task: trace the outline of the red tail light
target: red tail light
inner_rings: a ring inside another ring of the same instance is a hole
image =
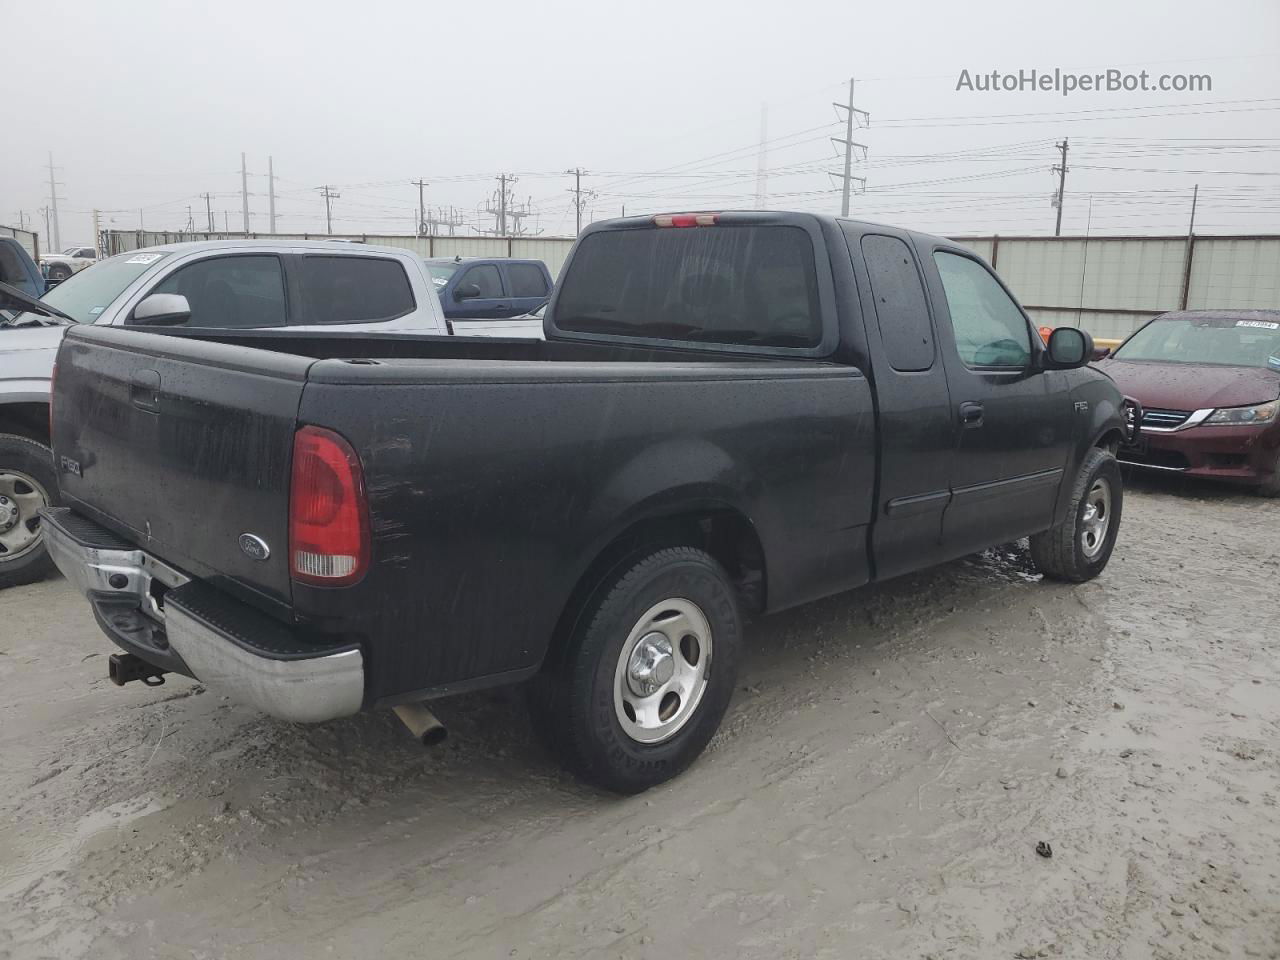
[[[686,214],[670,214],[658,215],[653,218],[654,225],[661,227],[684,227],[707,226],[715,225],[718,221],[718,214],[712,213],[705,213],[699,214],[690,213]]]
[[[304,426],[297,431],[294,439],[290,499],[289,544],[291,577],[298,582],[323,586],[346,586],[358,582],[367,571],[370,555],[368,507],[360,461],[348,442],[335,432],[314,426]]]

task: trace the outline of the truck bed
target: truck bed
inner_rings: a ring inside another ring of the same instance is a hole
[[[873,407],[867,379],[851,366],[622,345],[520,340],[294,334],[266,331],[184,335],[80,327],[69,332],[59,363],[54,429],[65,503],[194,578],[208,582],[321,643],[350,638],[365,649],[369,706],[516,678],[538,667],[567,596],[599,552],[637,521],[699,505],[745,517],[771,564],[758,589],[767,608],[784,607],[862,583],[868,576],[866,537],[875,472]],[[372,529],[372,565],[362,582],[337,591],[290,581],[286,548],[291,446],[294,432],[303,423],[330,428],[348,439],[363,465]],[[266,559],[245,556],[236,541],[249,532],[273,547]],[[427,636],[403,637],[405,623],[432,624]]]

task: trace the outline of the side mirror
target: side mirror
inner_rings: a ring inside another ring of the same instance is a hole
[[[464,300],[481,298],[481,291],[479,287],[476,283],[467,283],[459,286],[455,291],[455,299],[460,301]]]
[[[1073,369],[1083,366],[1091,360],[1095,350],[1091,335],[1085,331],[1071,327],[1060,327],[1053,330],[1048,339],[1047,348],[1046,365],[1047,369]]]
[[[147,297],[135,308],[130,323],[140,325],[164,326],[179,325],[190,320],[192,315],[191,307],[186,297],[178,294],[156,293]]]

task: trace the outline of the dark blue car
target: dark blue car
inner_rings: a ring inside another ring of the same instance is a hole
[[[462,258],[426,258],[425,263],[442,305],[445,317],[451,320],[505,318],[523,315],[537,308],[549,296],[553,282],[547,266],[541,260]]]

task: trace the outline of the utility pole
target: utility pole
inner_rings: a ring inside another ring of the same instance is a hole
[[[229,211],[224,209],[224,233],[230,233],[229,228]]]
[[[318,189],[322,194],[325,200],[326,212],[326,228],[328,234],[332,235],[331,200],[340,198],[340,194],[333,191],[329,185],[325,185]]]
[[[516,178],[501,173],[498,178],[500,185],[500,190],[498,200],[498,236],[507,236],[507,224],[506,220],[507,208],[507,182],[514,183]]]
[[[513,175],[501,174],[496,177],[501,187],[485,211],[495,217],[496,225],[492,232],[481,229],[477,226],[476,230],[482,234],[497,236],[508,236],[508,216],[514,217],[518,228],[521,218],[528,215],[528,209],[514,209],[510,198],[509,187],[519,180]]]
[[[93,232],[93,240],[96,257],[100,258],[104,256],[104,250],[101,241],[101,236],[99,210],[95,207],[92,212]]]
[[[60,227],[57,206],[58,199],[57,188],[59,184],[55,178],[55,170],[51,150],[48,155],[49,182],[50,192],[49,200],[51,213],[52,247],[53,251],[60,251],[62,248],[60,236]]]
[[[574,168],[564,172],[575,177],[575,186],[570,192],[574,194],[574,205],[576,213],[576,228],[575,235],[581,233],[583,211],[587,202],[596,196],[595,192],[589,190],[584,193],[581,187],[581,178],[589,173],[580,168]]]
[[[241,170],[242,184],[242,192],[243,232],[247,238],[250,231],[250,219],[248,201],[247,178],[247,172],[245,155],[242,151],[242,166]]]
[[[38,210],[44,217],[46,228],[45,233],[46,243],[50,240],[51,236],[50,219],[50,207],[46,205]],[[52,249],[56,252],[57,248],[55,247]]]
[[[1059,184],[1055,204],[1057,208],[1055,231],[1054,236],[1060,236],[1063,211],[1063,206],[1065,187],[1065,177],[1067,170],[1068,140],[1064,137],[1063,141],[1054,145],[1061,153],[1061,164],[1053,166],[1052,170],[1059,175]]]
[[[851,78],[849,82],[848,104],[832,103],[837,109],[846,111],[846,134],[844,138],[831,138],[833,142],[844,146],[844,160],[841,215],[848,216],[852,181],[857,180],[865,187],[866,178],[853,176],[851,172],[854,148],[860,149],[864,161],[868,150],[866,145],[853,141],[853,132],[856,126],[861,127],[864,122],[869,125],[869,112],[855,107],[855,79]]]
[[[206,205],[208,232],[212,234],[216,230],[214,218],[211,207],[211,194],[207,192],[199,196],[206,200]]]
[[[1198,183],[1194,185],[1190,217],[1184,255],[1182,286],[1179,304],[1179,308],[1183,310],[1187,309],[1189,297],[1192,267],[1194,254],[1194,225],[1198,196]]]
[[[276,223],[275,200],[275,193],[274,188],[275,178],[273,170],[273,157],[269,156],[268,161],[268,188],[269,210],[269,232],[275,235],[277,228]]]
[[[188,215],[186,223],[184,227],[184,232],[194,233],[194,223],[191,206],[187,204],[187,209]]]
[[[756,193],[755,204],[758,209],[764,209],[767,204],[767,134],[768,108],[767,104],[763,104],[761,108],[760,139],[757,162]]]
[[[415,181],[411,181],[411,184],[417,184],[419,195],[418,218],[418,225],[414,235],[422,237],[427,229],[426,216],[424,205],[424,189],[427,184],[422,178]]]

